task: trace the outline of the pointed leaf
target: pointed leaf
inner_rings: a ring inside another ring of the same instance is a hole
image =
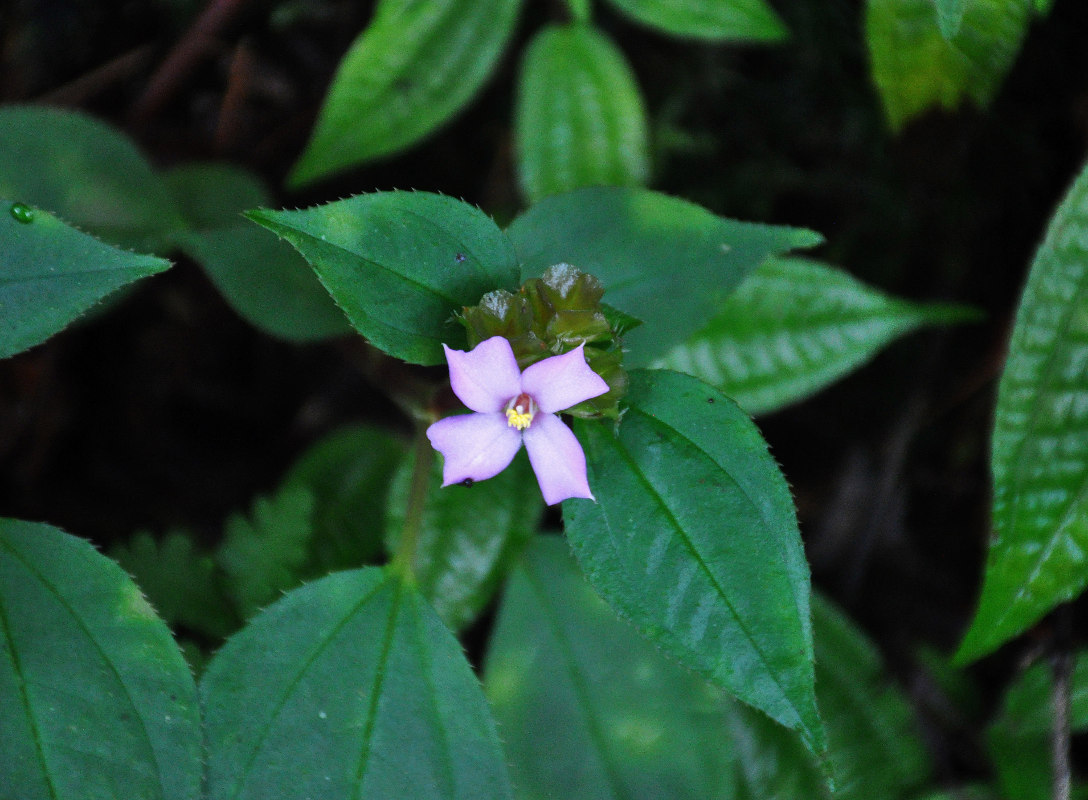
[[[201,796],[202,741],[196,691],[190,672],[167,628],[123,571],[85,542],[47,525],[13,520],[0,521],[0,795],[21,800],[115,800],[123,790],[124,797],[196,800]]]
[[[868,360],[876,351],[894,339],[927,324],[939,324],[971,317],[971,312],[961,307],[938,304],[920,305],[894,299],[872,289],[833,267],[801,258],[771,258],[752,273],[724,303],[709,323],[654,364],[690,374],[719,388],[752,414],[775,410],[810,395]]]
[[[487,656],[485,688],[504,738],[515,782],[525,797],[578,798],[582,800],[700,800],[732,798],[733,760],[728,740],[723,738],[728,711],[721,692],[668,660],[613,613],[591,590],[572,560],[566,543],[560,537],[545,537],[534,542],[507,585]]]
[[[171,264],[166,260],[116,249],[66,225],[48,213],[22,204],[0,200],[0,354],[1,359],[32,347],[58,332],[112,291],[135,280],[166,270]]]
[[[966,0],[958,33],[947,42],[937,24],[932,0],[867,0],[866,33],[872,64],[872,73],[892,129],[897,130],[907,121],[935,107],[954,109],[966,96],[979,106],[986,106],[994,96],[1017,55],[1030,17],[1032,0]]]
[[[190,164],[172,171],[166,175],[167,184],[192,229],[176,236],[182,250],[201,265],[224,298],[239,315],[268,334],[290,341],[307,342],[349,333],[352,327],[324,289],[308,265],[291,246],[266,232],[257,229],[240,215],[243,210],[269,203],[268,194],[256,177],[242,169],[222,164]]]
[[[442,488],[442,467],[439,458],[431,458],[429,487],[420,522],[413,562],[413,573],[419,589],[446,623],[455,630],[471,622],[490,598],[506,570],[536,528],[544,509],[539,488],[525,457],[519,455],[508,468],[493,478],[470,486],[456,485]],[[409,457],[401,467],[391,487],[387,531],[388,550],[395,553],[404,525],[415,458]]]
[[[778,41],[789,35],[775,11],[762,0],[610,0],[611,4],[635,20],[673,35],[716,41]]]
[[[586,450],[590,485],[598,500],[567,500],[563,506],[567,535],[592,584],[608,602],[671,656],[786,726],[800,732],[810,750],[822,754],[825,744],[815,702],[809,605],[809,577],[789,489],[750,418],[725,396],[692,377],[666,371],[632,371],[627,409],[616,436],[609,425],[575,420],[575,430]]]
[[[455,639],[414,589],[377,567],[335,574],[293,591],[257,617],[215,656],[201,682],[209,750],[207,788],[209,800],[296,800],[349,797],[454,800],[487,800],[512,796],[497,734],[478,682]]]
[[[288,180],[296,185],[309,182],[333,172],[408,147],[442,125],[468,103],[491,74],[511,34],[521,6],[521,0],[381,0],[368,28],[357,38],[341,62],[322,109],[311,140]]]
[[[351,324],[377,347],[390,355],[414,363],[430,365],[444,363],[443,342],[457,349],[465,346],[464,328],[452,316],[463,306],[476,304],[484,294],[498,288],[515,289],[518,275],[517,260],[511,244],[488,216],[472,206],[445,196],[420,192],[393,192],[362,195],[301,211],[251,211],[247,216],[291,242],[310,263],[325,287],[346,314]]]
[[[629,366],[645,365],[703,326],[730,292],[768,256],[821,243],[819,234],[803,229],[745,223],[716,216],[700,206],[649,190],[624,188],[587,188],[548,198],[518,217],[508,230],[526,278],[542,274],[548,266],[566,262],[599,278],[606,288],[605,302],[643,321],[645,325],[628,333],[624,343],[631,351],[626,360]]]
[[[1056,212],[1036,256],[1020,304],[1005,367],[999,386],[991,455],[994,485],[992,520],[993,528],[978,611],[956,656],[961,662],[979,657],[1028,628],[1056,605],[1077,596],[1088,584],[1088,377],[1088,314],[1084,313],[1088,283],[1088,171],[1083,171]]]
[[[525,53],[519,77],[516,122],[518,169],[523,192],[532,203],[545,196],[585,186],[602,185],[633,186],[645,183],[649,172],[647,120],[641,94],[632,72],[623,55],[603,33],[584,25],[546,27],[537,32]]]

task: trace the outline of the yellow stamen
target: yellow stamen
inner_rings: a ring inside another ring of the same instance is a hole
[[[523,393],[512,399],[507,406],[506,411],[509,426],[514,427],[520,431],[529,428],[537,409],[535,401],[528,395]]]

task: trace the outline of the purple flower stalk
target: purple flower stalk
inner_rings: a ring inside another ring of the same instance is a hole
[[[587,481],[585,456],[579,441],[556,413],[609,391],[609,385],[587,365],[582,346],[565,354],[544,359],[520,371],[508,340],[498,336],[485,340],[470,351],[453,350],[444,345],[453,392],[474,414],[447,417],[429,426],[427,434],[432,446],[444,456],[443,486],[491,478],[506,468],[524,443],[546,503],[550,505],[575,497],[594,499]]]

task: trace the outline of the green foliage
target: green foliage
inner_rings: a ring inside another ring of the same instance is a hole
[[[606,302],[646,323],[628,334],[624,342],[631,350],[625,359],[628,366],[644,366],[702,327],[713,316],[724,298],[769,256],[821,243],[820,235],[804,229],[752,224],[719,217],[695,204],[643,189],[619,188],[586,188],[545,199],[517,218],[507,230],[522,265],[523,277],[537,276],[552,264],[568,263],[597,277],[606,288]]]
[[[295,590],[254,619],[213,658],[201,682],[209,755],[206,783],[209,800],[297,800],[320,797],[409,797],[421,800],[480,800],[512,797],[506,766],[483,693],[457,642],[415,590],[379,568],[338,573]]]
[[[664,371],[632,371],[628,409],[616,434],[608,425],[576,421],[575,430],[586,451],[589,481],[598,501],[568,500],[562,505],[568,537],[592,584],[610,604],[627,617],[666,652],[787,727],[799,731],[810,750],[821,755],[826,745],[814,698],[812,638],[809,617],[809,577],[788,487],[750,418],[725,396],[692,377]]]
[[[422,192],[370,193],[300,211],[250,211],[247,216],[291,242],[309,263],[354,327],[373,344],[388,354],[415,364],[438,364],[444,361],[442,343],[461,348],[466,336],[452,315],[463,306],[475,304],[487,291],[517,286],[517,257],[507,239],[487,215],[472,206],[444,196]]]
[[[978,611],[956,657],[963,662],[982,656],[1029,627],[1059,603],[1077,596],[1088,583],[1085,555],[1088,544],[1088,506],[1085,502],[1088,479],[1088,319],[1083,301],[1088,284],[1088,168],[1082,172],[1052,218],[1045,238],[1036,254],[1020,304],[1006,362],[999,387],[991,454],[994,486],[991,539]]]
[[[167,260],[117,249],[66,225],[47,212],[23,204],[0,201],[0,271],[0,358],[7,357],[32,347],[58,332],[111,292],[138,279],[166,270],[171,265]]]
[[[772,411],[809,395],[862,364],[887,343],[922,326],[960,320],[972,316],[968,309],[940,304],[921,305],[890,298],[830,266],[800,258],[768,258],[722,305],[712,320],[654,364],[691,374],[721,389],[753,415]]]
[[[575,22],[584,24],[589,22],[592,14],[591,4],[593,0],[566,0],[566,4],[572,19]]]
[[[442,488],[442,471],[438,459],[430,458],[428,490],[422,510],[411,567],[418,589],[448,626],[455,630],[471,622],[491,597],[509,567],[539,523],[544,507],[536,481],[524,455],[519,455],[511,466],[495,477],[469,487],[457,485]],[[390,492],[390,512],[387,519],[387,539],[390,552],[396,552],[405,524],[415,459],[410,457],[403,463],[394,480]]]
[[[545,27],[536,33],[524,56],[519,79],[516,119],[517,154],[520,183],[527,198],[533,203],[548,195],[586,186],[601,185],[632,186],[644,183],[649,173],[648,135],[646,113],[634,75],[622,54],[602,32],[584,25]]]
[[[356,40],[340,64],[306,150],[294,168],[289,180],[296,185],[309,182],[343,168],[394,152],[418,141],[451,118],[472,99],[494,68],[514,28],[521,5],[520,0],[381,0],[369,26]]]
[[[909,120],[934,107],[955,108],[965,96],[981,106],[989,104],[1016,56],[1030,19],[1031,0],[965,0],[958,32],[946,40],[937,24],[932,0],[869,0],[866,17],[866,33],[872,64],[873,79],[880,93],[889,123],[896,130]],[[944,30],[951,30],[955,17],[947,14]]]
[[[733,753],[726,734],[727,709],[718,690],[661,656],[654,647],[621,621],[595,594],[577,570],[562,539],[553,537],[537,539],[509,579],[487,655],[485,689],[502,732],[515,783],[523,796],[535,798],[715,800],[732,797]]]
[[[78,112],[45,107],[15,105],[0,107],[0,153],[18,156],[0,158],[0,195],[48,210],[68,222],[118,246],[153,252],[165,252],[173,235],[184,226],[163,183],[142,154],[126,136],[109,125]]]
[[[196,687],[170,632],[122,570],[85,542],[48,525],[0,519],[0,743],[0,795],[21,800],[115,800],[122,786],[126,797],[195,800],[201,796],[202,745]]]
[[[959,31],[963,20],[966,0],[933,0],[937,16],[937,24],[943,38],[947,41],[952,41]]]
[[[254,227],[241,216],[241,211],[270,203],[264,186],[252,175],[244,170],[224,164],[202,163],[179,167],[166,174],[165,181],[189,228],[175,236],[180,248],[201,265],[218,290],[237,313],[252,325],[277,338],[302,342],[318,340],[351,332],[351,327],[304,260],[287,244]]]
[[[669,34],[713,41],[776,41],[786,38],[788,33],[776,13],[762,0],[610,0],[612,5],[639,22]]]
[[[138,532],[128,542],[111,548],[109,553],[133,578],[168,626],[180,625],[213,637],[224,637],[237,628],[238,620],[226,598],[216,563],[210,554],[197,549],[191,534],[184,531],[170,531],[158,542],[149,532]]]

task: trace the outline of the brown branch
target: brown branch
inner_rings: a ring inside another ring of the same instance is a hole
[[[1071,735],[1071,687],[1074,663],[1070,648],[1071,609],[1067,606],[1059,608],[1055,616],[1055,648],[1051,660],[1053,684],[1051,697],[1053,717],[1053,724],[1051,736],[1052,782],[1052,800],[1069,800],[1071,793],[1070,741]]]

